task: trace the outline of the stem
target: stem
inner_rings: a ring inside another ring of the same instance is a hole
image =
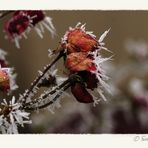
[[[0,12],[0,19],[1,19],[11,13],[15,11],[7,11],[5,12]]]
[[[65,81],[60,85],[53,90],[44,94],[41,98],[41,99],[45,99],[50,95],[54,95],[52,94],[56,93],[57,90],[63,90],[53,98],[54,99],[45,104],[37,107],[29,107],[29,105],[33,104],[38,103],[37,101],[39,100],[35,100],[31,102],[25,104],[23,108],[27,109],[28,110],[32,110],[41,109],[46,107],[52,104],[60,97],[63,92],[64,91],[70,87],[72,83],[73,84],[75,82],[80,81],[79,78],[80,77],[76,74],[74,74],[70,76],[69,79],[68,79]]]
[[[70,79],[68,79],[62,83],[63,83],[55,88],[54,90],[51,91],[44,94],[41,98],[43,99],[46,99],[48,96],[54,94],[56,91],[62,89],[67,84],[70,82]],[[38,99],[34,100],[28,103],[26,103],[24,104],[24,108],[26,108],[26,106],[28,106],[31,105],[33,103],[34,104],[37,103]],[[40,98],[40,97],[39,97]]]
[[[39,82],[44,76],[53,65],[63,56],[64,52],[63,49],[59,54],[51,63],[52,64],[47,65],[42,74],[40,75],[34,80],[29,89],[25,94],[24,96],[24,100],[23,102],[24,104],[26,100],[30,93],[33,92],[34,87],[37,86],[37,85]]]
[[[62,91],[64,91],[68,89],[71,85],[70,83],[64,87],[63,86],[63,90],[58,94],[53,98],[54,99],[45,104],[37,107],[30,107],[24,109],[31,110],[42,109],[52,104],[61,96],[63,92]],[[49,95],[49,94],[48,93],[48,95]]]
[[[64,86],[70,82],[70,79],[69,79],[64,82],[59,86],[55,89],[50,92],[45,94],[42,98],[42,99],[46,99],[44,98],[48,97],[49,93],[51,96],[53,94],[58,90],[62,89]]]

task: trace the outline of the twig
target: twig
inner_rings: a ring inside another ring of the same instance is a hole
[[[62,89],[66,85],[70,82],[70,79],[68,79],[62,83],[61,85],[57,86],[55,89],[49,92],[46,93],[41,97],[42,99],[46,99],[48,96],[54,94],[58,90]],[[32,100],[32,101],[24,104],[24,108],[26,108],[26,106],[29,106],[29,105],[37,103],[38,99],[35,100]],[[40,97],[39,97],[40,98]]]
[[[67,90],[71,85],[70,82],[69,84],[63,87],[62,91],[58,94],[51,100],[47,103],[36,107],[27,107],[24,109],[31,110],[42,109],[52,104],[62,95],[63,91]],[[51,93],[47,94],[50,95],[50,94]]]
[[[33,90],[37,85],[39,82],[44,76],[53,65],[64,55],[64,51],[61,51],[57,57],[48,65],[46,67],[41,75],[40,75],[34,80],[29,89],[25,94],[23,98],[24,100],[23,101],[23,105],[25,103],[27,98],[32,91],[33,93]]]
[[[75,82],[81,81],[79,76],[76,74],[71,75],[66,81],[65,81],[60,85],[55,88],[55,89],[51,91],[46,93],[41,97],[42,101],[48,97],[50,95],[54,95],[52,94],[56,93],[57,90],[61,90],[54,98],[47,103],[43,105],[35,107],[29,107],[29,105],[36,104],[39,99],[35,100],[25,104],[24,107],[24,108],[28,110],[32,110],[41,109],[46,107],[52,104],[60,97],[63,92],[67,89]]]

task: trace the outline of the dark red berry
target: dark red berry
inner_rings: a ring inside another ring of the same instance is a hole
[[[86,84],[88,89],[94,90],[92,89],[97,88],[98,79],[97,81],[96,75],[88,71],[82,71],[80,72],[79,73],[79,74],[82,78],[83,80]]]
[[[78,101],[82,103],[92,103],[93,102],[93,98],[90,94],[86,89],[84,85],[80,83],[76,83],[71,86],[71,91],[74,96],[77,100]]]

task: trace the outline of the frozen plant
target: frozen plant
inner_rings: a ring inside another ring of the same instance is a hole
[[[70,87],[72,93],[78,102],[83,103],[93,103],[94,105],[98,104],[101,100],[101,98],[106,101],[105,95],[103,94],[104,90],[110,93],[110,88],[106,81],[108,78],[103,68],[102,63],[111,59],[111,57],[107,58],[102,57],[100,52],[101,50],[110,51],[104,47],[105,43],[103,42],[109,30],[105,31],[99,39],[91,32],[85,30],[85,24],[78,23],[74,28],[70,28],[65,34],[61,41],[56,50],[49,50],[49,57],[52,58],[52,62],[45,66],[43,71],[38,71],[38,75],[35,80],[31,83],[30,87],[22,94],[18,98],[12,97],[9,103],[5,100],[1,103],[0,108],[0,129],[2,133],[18,133],[18,126],[22,126],[27,123],[31,123],[29,115],[31,111],[35,111],[41,109],[46,108],[53,113],[55,108],[60,107],[60,100],[68,94],[66,90]],[[44,30],[43,26],[47,28],[54,36],[56,30],[52,24],[51,19],[47,18],[42,11],[17,11],[13,13],[12,18],[6,23],[5,30],[11,40],[15,41],[17,47],[20,47],[18,41],[27,33],[30,28],[34,28],[41,37]],[[10,88],[11,83],[10,82],[9,68],[5,67],[0,69],[1,90],[4,91]],[[58,67],[56,67],[57,60],[64,59],[64,67],[68,70],[68,74],[64,77],[60,76],[58,73]],[[34,97],[39,91],[41,87],[46,87],[45,91],[38,96],[40,97]],[[40,24],[40,29],[35,27]]]

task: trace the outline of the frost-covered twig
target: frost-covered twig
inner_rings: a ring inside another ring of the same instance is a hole
[[[82,79],[76,74],[71,75],[67,80],[66,80],[61,84],[60,85],[55,87],[56,88],[50,91],[50,89],[48,90],[37,99],[31,100],[30,102],[26,103],[25,103],[23,108],[25,108],[27,110],[32,110],[41,109],[46,107],[54,103],[62,94],[65,91],[74,83],[77,82],[81,82],[82,84]]]
[[[34,83],[31,83],[31,85],[29,89],[24,93],[23,97],[24,98],[20,100],[24,102],[22,103],[25,103],[27,98],[28,98],[29,96],[31,100],[32,96],[31,97],[29,95],[37,91],[38,87],[39,84],[42,83],[42,82],[46,76],[46,75],[52,66],[62,57],[63,57],[64,51],[61,51],[57,57],[48,65],[45,67],[43,72],[40,72],[39,76],[32,82]]]
[[[55,95],[51,93],[54,93],[52,92],[51,92],[42,97],[42,99],[45,99],[38,102],[35,103],[35,104],[28,106],[30,107],[25,107],[25,110],[35,110],[45,108],[48,106],[49,106],[55,103],[57,100],[64,92],[65,91],[72,85],[70,83],[66,85],[62,88],[61,87],[58,93],[54,92],[57,94]],[[50,100],[46,100],[49,96],[50,98]],[[54,96],[52,99],[52,95]],[[57,90],[58,92],[58,89]]]

